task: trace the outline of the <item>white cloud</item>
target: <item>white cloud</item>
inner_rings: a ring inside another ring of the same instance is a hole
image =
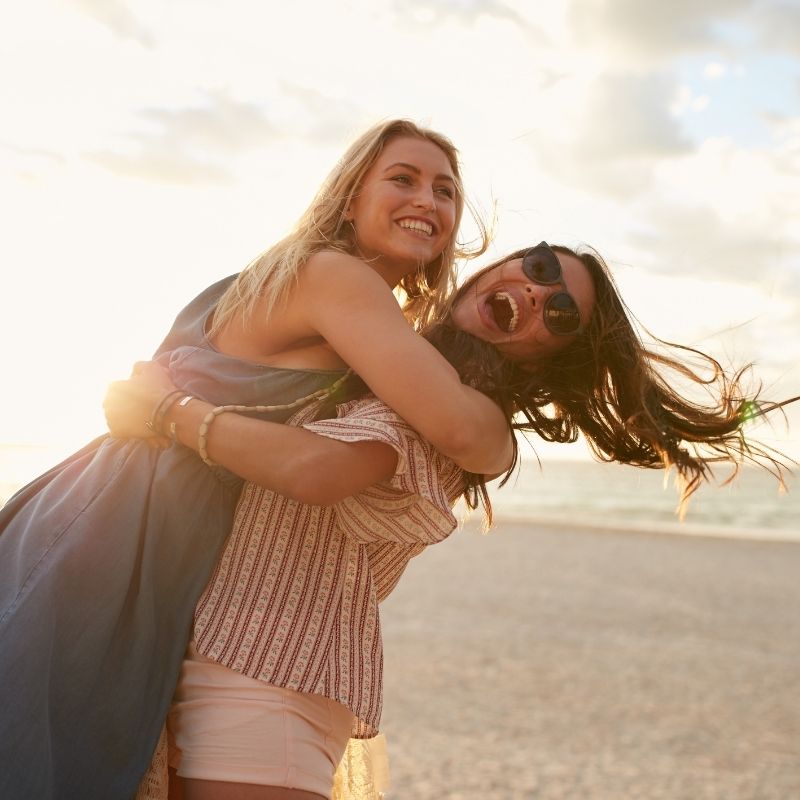
[[[324,92],[288,81],[283,81],[280,86],[284,95],[297,105],[297,115],[295,119],[295,126],[311,144],[325,142],[338,144],[352,136],[354,130],[366,129],[373,120],[349,97],[329,91]]]
[[[668,113],[673,87],[670,78],[659,74],[640,76],[623,74],[602,76],[592,88],[580,139],[582,152],[588,158],[627,158],[633,156],[659,157],[684,152],[691,147]]]
[[[227,90],[203,91],[198,104],[189,107],[179,108],[151,108],[140,111],[141,120],[153,124],[163,138],[179,141],[184,146],[196,146],[228,154],[249,148],[261,146],[265,141],[278,137],[278,130],[270,122],[266,110],[256,103],[236,99]]]
[[[132,178],[143,181],[171,183],[189,186],[231,183],[234,179],[232,172],[222,164],[206,161],[199,157],[194,157],[182,152],[180,147],[172,143],[161,141],[150,141],[134,152],[127,153],[107,150],[88,152],[85,156],[102,167],[120,176]]]
[[[638,0],[570,0],[567,14],[568,25],[582,45],[603,53],[608,63],[632,66],[638,69],[647,65],[664,64],[677,55],[698,54],[706,51],[717,56],[715,63],[720,65],[719,56],[738,57],[745,53],[785,51],[796,55],[800,53],[800,5],[794,0],[675,0],[668,3],[642,2]],[[716,78],[722,75],[712,74],[705,77]],[[731,37],[731,27],[737,30]]]
[[[709,196],[707,204],[693,206],[687,205],[653,204],[648,206],[643,217],[649,221],[650,231],[631,232],[629,239],[644,251],[651,251],[646,260],[651,269],[677,274],[743,283],[768,283],[782,290],[789,289],[791,281],[795,283],[794,290],[800,289],[789,265],[800,263],[800,242],[787,241],[779,224],[768,230],[744,217],[725,220],[713,205],[713,198]],[[645,261],[645,252],[640,258]]]
[[[721,78],[727,73],[727,66],[723,63],[714,61],[706,64],[703,70],[703,75],[708,79],[713,80]]]
[[[562,179],[610,196],[626,198],[642,191],[649,185],[654,169],[659,162],[691,151],[692,146],[683,134],[674,114],[676,89],[672,81],[663,74],[632,75],[628,74],[607,74],[587,83],[581,95],[574,98],[570,116],[563,120],[557,139],[548,128],[532,133],[531,143],[544,168]]]
[[[756,271],[760,281],[766,278],[780,291],[800,292],[800,195],[797,191],[797,177],[786,170],[786,161],[800,150],[800,142],[791,143],[792,124],[784,122],[773,143],[764,149],[744,148],[729,139],[708,140],[696,151],[656,166],[652,191],[641,201],[639,217],[654,237],[647,247],[660,256],[651,263],[646,251],[639,255],[647,264],[658,270],[658,260],[670,270],[713,278],[748,282]]]
[[[800,200],[796,176],[784,170],[782,148],[794,127],[785,120],[774,146],[761,149],[746,149],[729,140],[708,140],[698,151],[657,166],[651,191],[639,203],[636,228],[630,226],[624,235],[629,246],[623,250],[627,260],[645,271],[660,299],[660,304],[641,303],[648,314],[655,314],[657,329],[682,342],[690,335],[713,336],[709,345],[733,362],[757,361],[759,377],[775,385],[780,395],[800,392],[800,338]]]
[[[482,16],[508,20],[519,25],[527,25],[525,18],[513,8],[500,0],[438,0],[434,3],[417,0],[393,0],[391,6],[396,14],[401,18],[410,15],[417,21],[433,23],[450,18],[456,19],[465,24],[471,25]]]
[[[770,51],[781,50],[800,56],[800,5],[794,0],[778,0],[768,1],[762,0],[756,3],[752,14],[754,26],[758,32],[763,46]]]
[[[114,35],[122,39],[130,39],[147,48],[152,48],[155,44],[155,39],[148,27],[139,21],[123,0],[69,0],[78,8],[113,32]]]
[[[124,134],[122,143],[114,148],[88,152],[87,157],[106,168],[121,174],[149,180],[189,184],[226,182],[233,180],[232,168],[223,161],[249,149],[262,147],[279,136],[264,110],[254,103],[239,101],[225,91],[203,92],[199,103],[190,107],[178,108],[153,108],[140,111],[138,117],[145,130]]]
[[[721,21],[737,17],[748,10],[752,0],[674,0],[668,3],[641,2],[641,0],[572,0],[569,6],[568,19],[578,39],[583,45],[602,51],[610,61],[634,63],[640,66],[662,62],[678,54],[725,47],[717,26]]]
[[[703,111],[710,105],[710,98],[707,94],[696,95],[689,86],[681,85],[676,91],[668,107],[670,114],[676,117],[680,117],[690,112],[698,113]]]
[[[765,114],[764,117],[768,123],[774,138],[772,153],[776,168],[788,176],[800,177],[800,116],[795,117],[773,114]]]

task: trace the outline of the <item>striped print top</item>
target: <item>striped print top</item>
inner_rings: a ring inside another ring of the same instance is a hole
[[[233,529],[217,567],[196,608],[194,638],[200,654],[248,676],[289,689],[323,695],[346,705],[355,715],[353,736],[363,738],[377,734],[381,715],[383,656],[378,605],[395,587],[410,559],[450,534],[457,524],[451,508],[464,489],[464,474],[453,462],[441,455],[381,401],[370,396],[338,406],[336,419],[313,421],[314,406],[302,410],[288,422],[342,441],[381,441],[393,447],[399,456],[394,477],[331,506],[310,506],[286,498],[252,484],[246,484],[237,509]]]

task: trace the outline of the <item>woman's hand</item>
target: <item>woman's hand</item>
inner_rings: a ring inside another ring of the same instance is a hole
[[[109,385],[103,404],[107,425],[112,436],[120,438],[142,438],[153,439],[155,443],[166,446],[170,441],[147,426],[160,402],[168,393],[176,391],[167,370],[155,362],[137,362],[134,366],[131,378],[127,380],[114,382]]]

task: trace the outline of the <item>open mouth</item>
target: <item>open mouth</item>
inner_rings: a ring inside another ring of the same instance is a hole
[[[519,314],[517,304],[513,297],[507,293],[502,291],[495,294],[488,300],[488,304],[491,309],[495,322],[501,330],[507,333],[511,333],[516,329],[519,318]]]
[[[421,220],[403,219],[398,222],[400,227],[420,233],[427,236],[433,236],[433,224]]]

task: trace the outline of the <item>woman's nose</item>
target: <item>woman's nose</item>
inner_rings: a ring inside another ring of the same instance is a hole
[[[524,286],[524,291],[526,296],[533,308],[536,308],[546,300],[547,294],[547,287],[544,286],[531,281],[527,281]]]
[[[431,212],[436,210],[436,205],[435,196],[431,188],[421,188],[418,191],[414,200],[414,205],[417,207]]]

